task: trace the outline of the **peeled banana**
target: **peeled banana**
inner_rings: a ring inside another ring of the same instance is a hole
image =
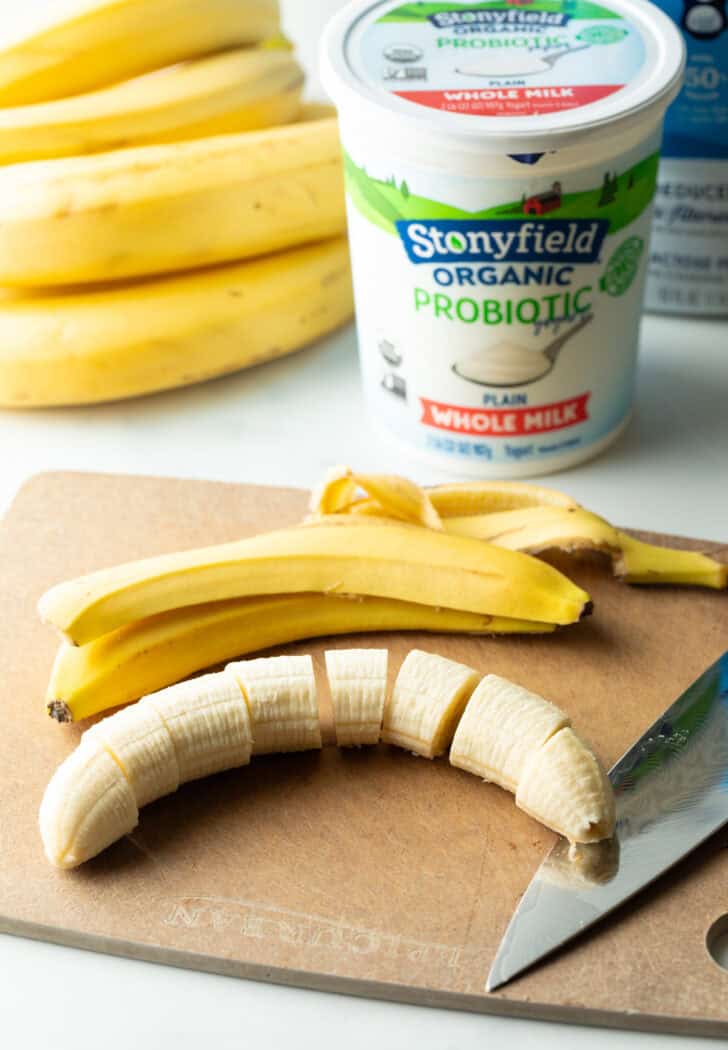
[[[319,721],[317,693],[311,656],[283,656],[231,663],[225,669],[237,682],[248,706],[253,730],[253,754],[297,751],[321,748],[322,744]]]
[[[326,119],[236,134],[15,165],[0,169],[0,284],[17,288],[98,283],[180,271],[255,256],[345,233],[346,224],[342,168],[336,120]],[[143,296],[143,286],[133,286],[133,297]],[[188,278],[202,282],[203,275]]]
[[[517,806],[536,819],[576,843],[594,842],[610,837],[614,832],[615,815],[614,798],[610,783],[595,756],[571,729],[568,717],[554,705],[515,684],[492,675],[486,677],[474,692],[456,730],[450,754],[451,764],[470,771],[515,793]]]
[[[558,731],[540,748],[532,753],[524,768],[516,794],[516,805],[535,819],[568,838],[573,843],[589,843],[608,838],[614,833],[615,809],[613,792],[607,777],[595,756],[568,726]]]
[[[383,742],[396,745],[424,757],[433,758],[443,753],[449,745],[459,719],[479,679],[479,675],[471,668],[435,654],[412,649],[407,655],[396,679],[391,697],[385,706],[381,738]]]
[[[381,527],[364,519],[345,525],[297,526],[223,545],[156,557],[111,568],[55,586],[40,599],[40,618],[54,625],[75,644],[83,645],[126,624],[183,606],[238,597],[309,592],[373,596],[489,615],[519,618],[554,624],[573,624],[590,611],[590,596],[550,566],[530,557],[476,541],[394,522]]]
[[[87,730],[79,745],[54,774],[44,794],[38,821],[47,858],[57,867],[72,868],[89,859],[137,826],[139,809],[191,780],[249,763],[252,754],[321,748],[321,739],[314,672],[311,656],[285,656],[233,663],[222,672],[183,682],[151,695]],[[577,843],[591,843],[611,836],[614,828],[614,803],[611,786],[594,756],[568,726],[568,718],[546,701],[504,680],[489,676],[478,685],[479,675],[470,668],[432,653],[410,651],[400,669],[391,698],[386,701],[387,653],[382,650],[339,650],[325,654],[340,745],[374,744],[380,738],[431,758],[445,751],[460,718],[449,761],[515,789],[517,806]]]
[[[21,105],[65,97],[85,92],[190,58],[246,44],[255,44],[278,33],[279,15],[277,0],[55,0],[41,5],[32,2],[16,13],[0,34],[0,106]]]
[[[339,238],[260,259],[153,281],[92,290],[0,298],[0,406],[20,408],[102,402],[192,384],[289,353],[347,322],[354,311],[347,240]]]
[[[204,669],[259,650],[311,637],[392,630],[474,634],[552,633],[554,625],[493,617],[376,597],[348,597],[305,593],[300,594],[222,601],[184,607],[131,623],[80,647],[62,643],[53,666],[46,699],[48,713],[59,722],[79,721],[107,709],[125,704]]]
[[[344,649],[325,652],[326,668],[334,714],[336,742],[339,747],[357,747],[376,744],[380,738],[387,688],[388,651],[384,649]]]
[[[152,143],[163,143],[265,128],[293,122],[301,116],[302,69],[288,50],[263,48],[240,48],[191,60],[87,94],[28,106],[0,109],[0,165],[96,153]]]
[[[88,860],[137,826],[139,808],[171,791],[182,783],[250,762],[252,735],[247,705],[234,679],[223,672],[183,683],[156,694],[94,726],[82,736],[81,743],[54,774],[43,797],[39,817],[41,835],[47,857],[58,868],[72,868]]]
[[[507,482],[466,483],[419,490],[407,479],[391,476],[380,476],[377,491],[369,491],[348,468],[336,468],[313,493],[311,507],[314,518],[358,516],[398,520],[403,517],[401,491],[408,492],[409,521],[453,534],[479,539],[498,546],[536,555],[555,549],[571,552],[594,550],[610,555],[616,575],[629,583],[694,585],[717,589],[728,588],[728,565],[701,553],[662,547],[642,542],[615,528],[604,519],[583,508],[568,496],[542,486]],[[413,490],[419,491],[420,500],[426,511],[416,512],[417,496]],[[367,498],[358,498],[357,489],[367,490]]]
[[[570,724],[568,717],[551,703],[513,683],[496,675],[487,675],[477,686],[458,725],[450,752],[450,763],[515,793],[522,776],[524,767],[531,752],[538,749],[558,730]]]

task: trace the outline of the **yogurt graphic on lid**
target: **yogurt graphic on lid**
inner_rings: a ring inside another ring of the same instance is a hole
[[[618,436],[630,415],[650,223],[664,110],[679,88],[684,57],[679,33],[666,17],[643,0],[414,0],[355,0],[329,26],[323,44],[323,79],[338,108],[344,156],[361,362],[368,404],[377,423],[412,452],[453,473],[489,477],[527,476],[561,469],[596,454]]]

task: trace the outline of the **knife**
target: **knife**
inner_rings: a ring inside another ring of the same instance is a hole
[[[612,840],[574,848],[561,838],[536,873],[509,923],[488,977],[486,991],[494,991],[602,919],[686,856],[728,821],[728,651],[681,695],[609,771],[616,802],[616,828]]]

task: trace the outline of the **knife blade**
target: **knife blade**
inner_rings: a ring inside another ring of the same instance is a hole
[[[728,821],[728,651],[677,699],[608,772],[616,799],[616,827],[613,839],[574,849],[561,838],[534,875],[506,930],[486,983],[486,991],[494,991],[602,919],[686,856]]]

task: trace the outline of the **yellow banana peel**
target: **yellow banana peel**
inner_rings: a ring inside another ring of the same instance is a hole
[[[507,619],[378,598],[347,598],[314,594],[301,594],[216,602],[183,608],[135,622],[78,648],[63,642],[57,655],[47,693],[47,711],[60,722],[78,721],[118,705],[126,704],[199,671],[269,647],[319,636],[396,630],[483,635],[552,633],[554,625]]]

